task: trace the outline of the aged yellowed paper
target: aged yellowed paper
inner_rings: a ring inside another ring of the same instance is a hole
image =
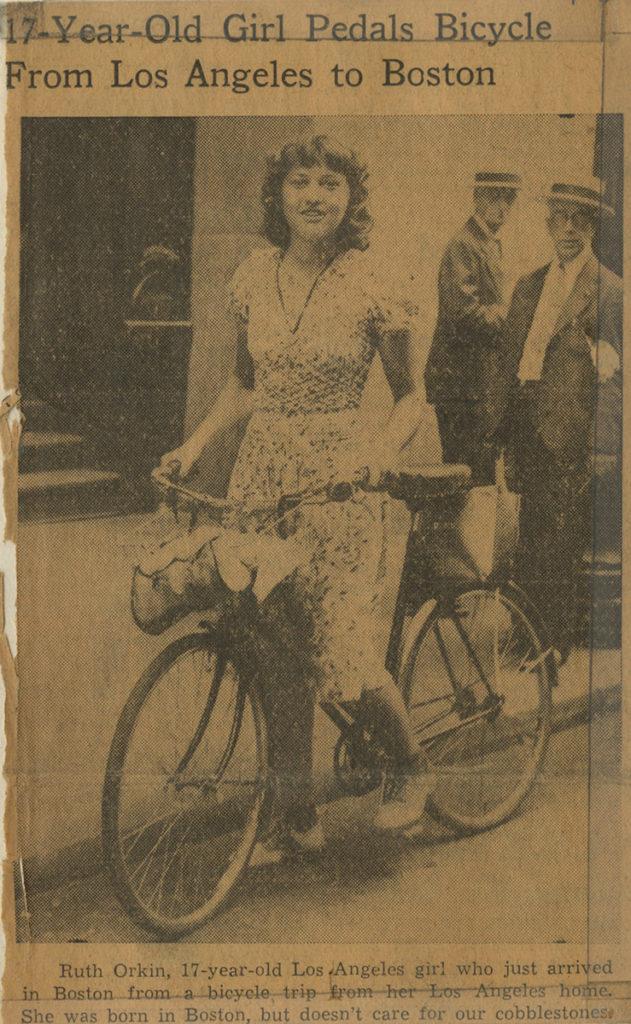
[[[629,706],[625,662],[624,228],[627,187],[631,9],[625,0],[270,2],[9,3],[3,6],[6,224],[2,437],[5,521],[2,667],[7,695],[3,1019],[20,1024],[242,1024],[631,1021],[629,879]]]

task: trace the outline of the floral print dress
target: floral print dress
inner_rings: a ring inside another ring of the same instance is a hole
[[[246,510],[274,503],[284,494],[340,480],[340,470],[361,438],[362,422],[359,405],[381,331],[406,329],[415,310],[405,303],[384,300],[364,253],[352,249],[336,257],[318,277],[297,323],[290,323],[284,310],[278,284],[279,249],[269,248],[253,252],[237,269],[230,286],[232,308],[245,330],[248,351],[236,360],[253,368],[254,409],[239,451],[227,497]],[[352,501],[307,507],[296,514],[296,535],[306,547],[307,558],[300,572],[300,586],[314,612],[317,657],[316,682],[319,699],[358,699],[363,689],[382,685],[386,671],[374,645],[385,558],[384,499],[380,494],[359,494]]]

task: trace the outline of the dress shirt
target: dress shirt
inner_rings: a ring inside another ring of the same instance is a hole
[[[586,246],[586,251],[562,266],[556,258],[546,275],[544,284],[526,341],[519,368],[519,377],[521,381],[535,381],[540,379],[547,347],[554,334],[561,310],[572,291],[578,277],[591,255],[591,250]]]

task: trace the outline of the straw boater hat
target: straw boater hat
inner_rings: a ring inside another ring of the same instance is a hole
[[[554,182],[543,197],[548,204],[559,203],[571,203],[579,205],[591,210],[596,210],[602,213],[613,214],[614,210],[603,198],[603,184],[599,179],[593,178],[588,181],[564,182]]]
[[[490,171],[480,171],[475,174],[474,183],[474,188],[504,189],[514,191],[521,189],[522,181],[521,176],[515,172],[497,171]]]

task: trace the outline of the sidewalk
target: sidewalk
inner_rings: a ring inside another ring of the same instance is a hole
[[[616,719],[611,714],[596,721],[589,737],[586,724],[553,736],[539,783],[518,815],[498,829],[450,842],[429,819],[406,837],[383,838],[372,827],[376,796],[336,800],[324,809],[323,822],[327,839],[326,850],[316,858],[298,858],[248,870],[225,910],[184,941],[211,943],[295,943],[298,935],[302,943],[457,943],[465,936],[469,943],[583,943],[614,945],[619,943],[622,924],[619,915],[624,840],[621,828],[622,786],[616,765],[620,747]],[[30,894],[29,915],[20,919],[22,937],[33,942],[143,943],[150,937],[130,920],[103,874]],[[593,774],[588,796],[586,758],[593,743],[608,754]]]
[[[42,888],[95,871],[99,862],[100,796],[107,753],[116,720],[133,684],[150,660],[165,646],[165,637],[147,638],[133,625],[129,611],[130,537],[140,524],[140,516],[116,519],[50,524],[24,523],[20,528],[18,658],[20,690],[18,771],[29,781],[20,804],[20,850],[29,887]],[[587,651],[573,652],[560,674],[560,684],[555,695],[557,727],[562,728],[587,719],[590,661]],[[592,664],[591,707],[595,715],[618,705],[621,670],[619,651],[595,651]],[[332,748],[338,734],[325,716],[319,713],[316,737],[316,775],[322,794],[333,794]],[[169,638],[189,630],[191,619],[169,633]],[[49,625],[51,607],[54,611],[54,625]]]

